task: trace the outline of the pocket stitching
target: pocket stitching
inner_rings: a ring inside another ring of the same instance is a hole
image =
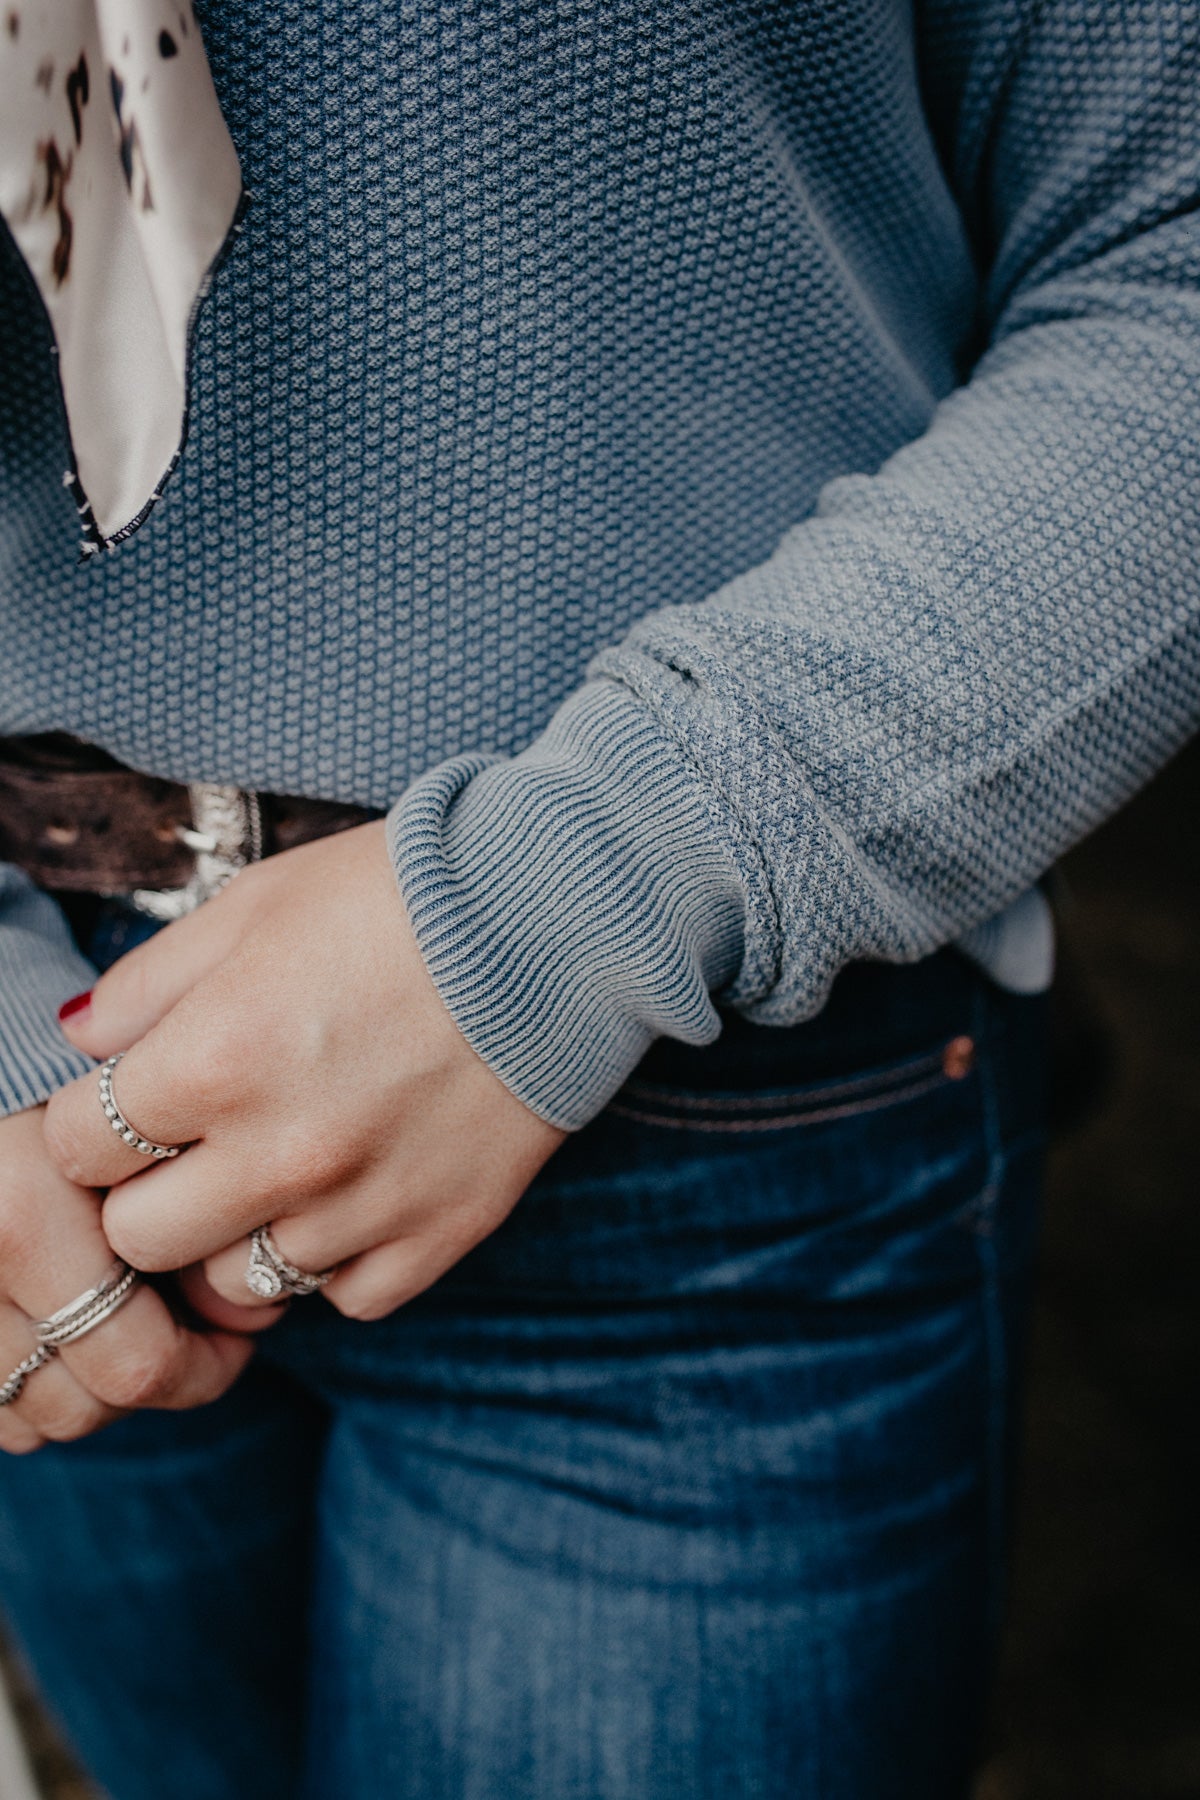
[[[757,1132],[783,1129],[800,1125],[816,1125],[872,1111],[920,1097],[952,1081],[939,1067],[923,1079],[880,1088],[877,1092],[837,1104],[805,1107],[788,1113],[756,1118],[733,1117],[705,1118],[662,1112],[654,1113],[622,1105],[617,1099],[610,1103],[609,1112],[639,1123],[669,1129],[714,1133]],[[710,1107],[719,1103],[707,1102]]]
[[[763,1094],[710,1096],[687,1090],[630,1081],[620,1092],[638,1097],[651,1104],[661,1096],[664,1103],[682,1111],[713,1111],[728,1115],[740,1111],[760,1110],[772,1104],[794,1107],[803,1089]],[[936,1051],[838,1082],[819,1084],[806,1091],[810,1101],[823,1104],[841,1098],[892,1089],[923,1073],[942,1073],[945,1052],[943,1048]]]

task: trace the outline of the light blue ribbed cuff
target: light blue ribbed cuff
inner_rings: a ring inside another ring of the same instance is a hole
[[[620,685],[602,680],[588,683],[566,702],[534,745],[513,760],[465,757],[440,766],[412,786],[389,815],[389,838],[403,896],[421,950],[439,992],[468,1041],[511,1090],[535,1112],[565,1130],[581,1127],[605,1105],[659,1034],[702,1045],[717,1037],[721,1024],[710,995],[735,973],[741,957],[743,912],[740,883],[714,836],[696,778],[647,712]]]
[[[57,1024],[57,1009],[67,998],[90,987],[96,978],[94,969],[76,949],[60,908],[16,869],[0,863],[0,1116],[22,1111],[45,1101],[50,1095],[94,1066],[91,1059],[69,1046]]]
[[[957,940],[955,947],[989,974],[998,985],[1011,992],[1028,995],[1046,992],[1054,976],[1056,939],[1054,917],[1045,894],[1035,887],[998,915]]]

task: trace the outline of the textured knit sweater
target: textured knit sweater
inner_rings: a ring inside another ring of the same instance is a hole
[[[1195,0],[433,0],[208,2],[197,7],[220,100],[252,196],[245,226],[198,319],[189,442],[165,499],[128,543],[81,564],[47,327],[11,245],[0,256],[0,730],[71,730],[149,772],[388,806],[395,869],[431,975],[468,1039],[520,1097],[566,1127],[593,1116],[657,1034],[708,1041],[726,1004],[770,1024],[809,1017],[850,960],[909,960],[984,927],[1179,746],[1200,716],[1200,17]],[[9,870],[0,895],[0,1102],[28,1106],[85,1066],[56,1034],[54,1006],[90,978],[51,902]]]

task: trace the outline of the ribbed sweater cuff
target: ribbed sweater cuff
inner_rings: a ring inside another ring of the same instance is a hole
[[[445,1003],[469,1042],[514,1093],[542,1117],[566,1130],[581,1127],[605,1105],[659,1034],[697,1045],[714,1040],[721,1025],[709,994],[730,978],[740,962],[744,918],[740,884],[714,836],[695,775],[642,707],[618,683],[591,681],[567,701],[535,744],[511,761],[469,756],[441,765],[413,785],[389,815],[390,842],[404,900],[425,961]]]
[[[0,1116],[18,1112],[45,1101],[51,1094],[91,1068],[92,1060],[69,1046],[57,1025],[57,1009],[65,999],[92,986],[96,973],[76,949],[59,907],[18,871],[0,863]]]

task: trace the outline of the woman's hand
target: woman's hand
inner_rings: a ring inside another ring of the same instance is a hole
[[[108,1129],[93,1075],[56,1094],[47,1113],[47,1139],[60,1171],[77,1184],[111,1189],[102,1211],[106,1236],[118,1253],[140,1270],[161,1271],[201,1263],[215,1293],[245,1308],[256,1303],[244,1281],[251,1231],[268,1223],[282,1256],[302,1270],[339,1269],[323,1293],[341,1312],[358,1319],[380,1318],[428,1286],[501,1222],[564,1136],[520,1103],[467,1045],[437,994],[408,926],[380,821],[286,852],[245,870],[222,893],[118,962],[64,1027],[72,1043],[98,1058],[127,1050],[113,1077],[117,1104],[149,1140],[191,1146],[176,1159],[151,1164]],[[209,1305],[193,1280],[188,1294],[222,1324],[230,1315]]]
[[[252,1345],[246,1337],[189,1331],[175,1321],[161,1298],[149,1287],[140,1287],[115,1314],[29,1375],[18,1398],[0,1410],[0,1450],[16,1453],[32,1451],[47,1441],[83,1437],[135,1407],[185,1408],[213,1400],[230,1387],[251,1356]],[[0,1383],[36,1348],[31,1321],[49,1316],[104,1279],[113,1264],[113,1253],[101,1228],[100,1195],[71,1183],[50,1160],[43,1134],[43,1108],[0,1119]]]

